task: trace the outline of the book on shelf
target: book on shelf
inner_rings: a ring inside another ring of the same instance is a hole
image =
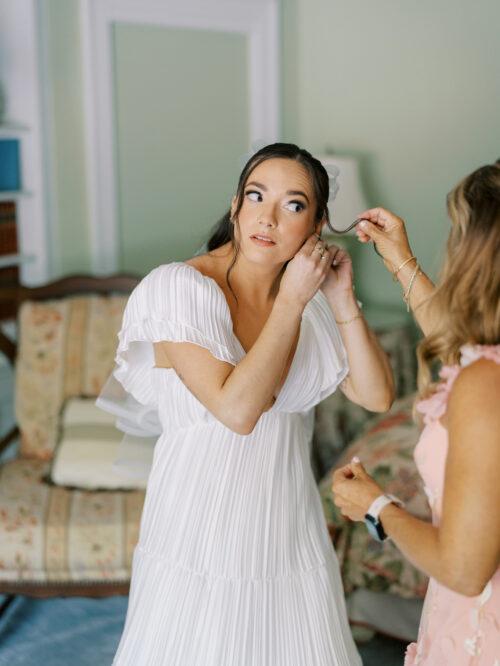
[[[16,217],[16,206],[15,201],[0,201],[0,222],[9,221],[15,221]]]
[[[16,205],[15,201],[0,201],[0,257],[8,255],[16,255],[19,251],[17,228],[16,209]],[[5,266],[0,268],[0,286],[19,285],[20,273],[18,264],[10,266]],[[15,303],[3,303],[0,309],[0,319],[4,319],[15,314]]]
[[[17,225],[16,220],[16,206],[14,201],[4,201],[0,203],[0,255],[16,254],[18,250]]]
[[[21,189],[20,154],[20,144],[19,139],[5,138],[0,138],[0,191],[17,191]]]

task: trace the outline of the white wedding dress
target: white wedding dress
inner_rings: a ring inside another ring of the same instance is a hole
[[[235,365],[246,355],[234,334],[228,305],[218,284],[187,264],[178,262],[155,268],[136,288],[128,301],[119,338],[115,376],[127,394],[127,405],[135,405],[139,421],[150,424],[159,419],[161,433],[156,444],[134,560],[129,605],[124,631],[113,663],[117,666],[362,666],[349,629],[338,563],[327,531],[317,488],[310,465],[310,446],[313,423],[313,406],[335,390],[348,371],[345,351],[328,303],[320,291],[304,309],[298,345],[288,376],[273,407],[261,417],[251,435],[237,435],[218,421],[187,389],[172,369],[154,368],[153,342],[165,340],[194,343],[209,350],[215,357]]]

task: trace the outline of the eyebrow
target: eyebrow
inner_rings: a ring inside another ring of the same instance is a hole
[[[301,196],[305,198],[308,203],[309,203],[309,199],[307,195],[302,191],[298,190],[289,190],[285,193],[288,195],[295,196]],[[246,187],[253,186],[255,186],[264,191],[267,191],[267,187],[264,185],[255,181],[252,181],[248,183],[247,182]]]

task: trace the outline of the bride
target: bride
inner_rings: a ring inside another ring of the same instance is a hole
[[[344,251],[321,241],[320,232],[328,217],[329,179],[321,163],[304,150],[290,144],[273,144],[258,151],[244,167],[231,207],[209,241],[207,254],[160,266],[144,278],[131,295],[124,315],[114,375],[142,416],[156,413],[162,426],[147,487],[139,541],[135,551],[129,604],[125,627],[113,664],[123,666],[361,666],[348,625],[338,564],[327,530],[309,459],[314,406],[339,387],[351,400],[375,412],[388,409],[393,399],[393,382],[389,363],[361,313],[353,291],[351,260]]]

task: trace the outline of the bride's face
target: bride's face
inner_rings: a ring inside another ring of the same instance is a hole
[[[283,264],[294,256],[308,237],[321,227],[315,222],[316,200],[311,179],[306,169],[299,163],[291,159],[273,158],[260,163],[250,174],[244,188],[243,203],[237,218],[236,237],[240,246],[240,250],[248,260],[259,263]],[[233,200],[233,211],[237,201]]]

